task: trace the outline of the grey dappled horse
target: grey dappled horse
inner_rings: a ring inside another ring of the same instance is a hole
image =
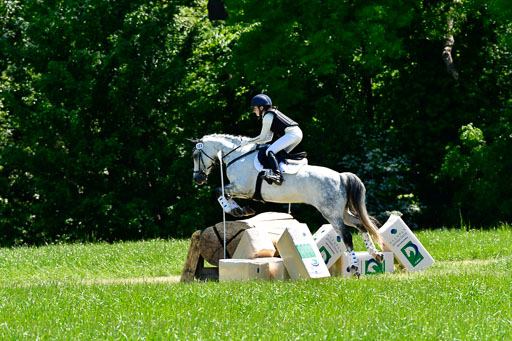
[[[261,189],[261,195],[265,201],[277,203],[304,203],[314,206],[335,229],[342,238],[347,249],[352,255],[351,273],[359,274],[353,248],[352,237],[348,230],[346,224],[355,227],[362,233],[367,250],[380,263],[383,259],[383,254],[376,249],[374,244],[368,233],[380,244],[380,238],[373,218],[368,215],[365,203],[365,188],[362,182],[355,174],[347,172],[339,173],[328,168],[317,166],[305,165],[295,174],[283,174],[284,180],[281,186],[270,185],[263,181]],[[257,154],[255,145],[240,146],[245,137],[217,134],[203,136],[203,139],[189,140],[195,144],[193,155],[194,165],[194,181],[200,185],[204,184],[213,166],[217,164],[219,160],[217,156],[220,150],[222,156],[222,160],[227,166],[227,176],[230,182],[225,188],[226,198],[231,204],[226,212],[236,217],[254,214],[253,210],[247,207],[241,208],[231,198],[253,199],[258,172],[254,166],[254,158]],[[219,188],[216,192],[219,198],[222,194]]]

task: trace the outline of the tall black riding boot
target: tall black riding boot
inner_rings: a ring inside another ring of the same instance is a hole
[[[271,168],[271,169],[265,176],[265,180],[270,183],[274,183],[278,185],[281,185],[282,181],[282,176],[280,171],[278,162],[274,153],[270,151],[267,155],[270,162]]]

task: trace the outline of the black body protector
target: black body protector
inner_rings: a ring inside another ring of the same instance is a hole
[[[285,135],[285,129],[294,126],[298,126],[298,123],[294,121],[276,109],[268,109],[265,114],[270,113],[274,114],[274,116],[270,130],[279,138]],[[270,162],[271,168],[270,172],[265,174],[265,180],[270,184],[274,183],[281,186],[283,179],[279,167],[279,163],[274,153],[270,151],[267,155]]]
[[[278,136],[278,138],[283,136],[284,134],[285,136],[285,129],[289,127],[296,126],[298,126],[298,123],[292,120],[292,119],[285,115],[283,113],[276,109],[269,109],[265,114],[269,113],[273,113],[274,115],[273,121],[271,127],[271,131]]]

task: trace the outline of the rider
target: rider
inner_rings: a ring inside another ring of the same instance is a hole
[[[253,143],[266,143],[272,141],[273,135],[277,135],[278,139],[267,149],[266,153],[271,165],[271,169],[266,171],[265,178],[269,183],[273,182],[280,186],[283,180],[275,154],[284,149],[287,152],[291,152],[301,141],[303,136],[302,132],[297,123],[279,111],[276,106],[272,106],[272,102],[269,96],[262,94],[258,94],[252,99],[251,104],[253,111],[258,117],[262,117],[262,129],[260,135],[254,138],[244,141],[242,145]]]

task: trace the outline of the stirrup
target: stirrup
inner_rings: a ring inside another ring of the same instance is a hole
[[[266,170],[264,176],[265,181],[270,185],[274,183],[277,185],[281,185],[283,180],[282,177],[283,176],[279,173],[275,173],[271,170]]]

